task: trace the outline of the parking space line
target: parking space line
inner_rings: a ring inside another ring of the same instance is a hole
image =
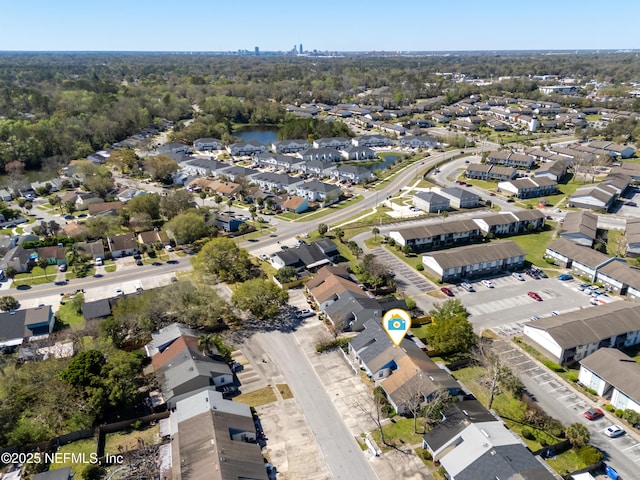
[[[633,445],[632,446],[621,449],[621,451],[625,451],[630,450],[639,446],[640,446],[640,443],[637,443]]]
[[[569,393],[563,396],[559,397],[558,396],[558,400],[569,397],[576,394],[573,393]]]
[[[535,378],[546,374],[546,372],[542,372],[542,373],[537,374],[533,376],[531,376],[531,378]],[[537,368],[537,366],[530,369],[532,370],[536,368]]]
[[[531,362],[529,361],[531,360],[525,360],[525,361],[515,364],[515,366],[521,365],[527,363]]]

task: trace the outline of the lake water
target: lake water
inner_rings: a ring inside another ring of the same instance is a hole
[[[261,126],[259,127],[244,127],[234,132],[234,136],[238,137],[245,141],[250,140],[254,140],[263,144],[268,145],[277,140],[277,127],[267,127]]]

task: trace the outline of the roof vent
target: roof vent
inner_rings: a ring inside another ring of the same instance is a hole
[[[481,433],[486,437],[488,438],[490,437],[489,433],[485,430],[484,429],[480,429]]]

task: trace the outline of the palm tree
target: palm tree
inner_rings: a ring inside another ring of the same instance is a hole
[[[373,235],[374,233],[374,240],[377,240],[377,236],[380,232],[380,231],[377,227],[373,227],[372,230]]]
[[[198,344],[201,349],[203,354],[205,354],[209,351],[211,347],[215,345],[215,339],[216,341],[215,335],[211,334],[202,334],[198,336]]]
[[[13,281],[15,278],[17,274],[17,270],[12,266],[7,266],[5,269],[5,275],[9,280]]]
[[[49,264],[47,259],[43,257],[39,257],[37,261],[37,265],[44,270],[45,277],[47,280],[48,282],[47,267]]]

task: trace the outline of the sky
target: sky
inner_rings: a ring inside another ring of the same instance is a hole
[[[591,0],[539,0],[535,1],[479,0],[440,1],[434,0],[318,0],[310,2],[303,0],[110,0],[106,1],[78,0],[0,0],[0,51],[222,51],[253,50],[257,46],[262,51],[287,51],[300,44],[308,51],[396,51],[640,49],[640,0],[597,1]]]

